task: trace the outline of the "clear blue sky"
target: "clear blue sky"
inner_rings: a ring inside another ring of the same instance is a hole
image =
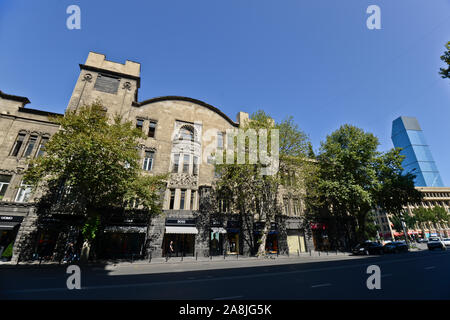
[[[445,43],[450,40],[450,0],[340,0],[190,0],[118,1],[106,0],[84,1],[48,0],[44,1],[0,0],[0,91],[27,97],[32,101],[28,107],[63,113],[79,73],[78,63],[84,63],[89,50],[105,54],[109,60],[123,63],[126,59],[141,62],[141,84],[139,100],[165,95],[178,95],[196,98],[216,106],[233,119],[238,111],[253,112],[261,108],[278,120],[290,115],[309,136],[316,151],[326,135],[348,122],[375,134],[380,140],[380,151],[393,147],[390,137],[392,121],[400,115],[417,117],[430,146],[445,185],[450,186],[450,81],[438,75]],[[66,25],[66,9],[71,3],[81,7],[81,30],[67,30]],[[381,30],[368,30],[366,26],[366,7],[376,3],[381,9]]]

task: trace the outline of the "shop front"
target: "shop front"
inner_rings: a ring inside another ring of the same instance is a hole
[[[210,234],[210,255],[214,256],[217,255],[223,255],[224,251],[224,246],[227,236],[227,232],[225,228],[223,228],[223,223],[219,221],[215,221],[213,219],[210,223],[211,227]]]
[[[38,220],[38,226],[35,240],[34,251],[32,258],[35,259],[54,260],[63,257],[65,251],[69,243],[73,245],[75,252],[79,255],[81,250],[82,242],[81,228],[82,228],[84,217],[75,215],[55,214],[55,215],[44,217]]]
[[[18,231],[23,220],[23,216],[14,216],[0,215],[0,258],[3,260],[11,260],[13,248]]]
[[[170,243],[172,242],[172,246],[174,251],[172,256],[195,256],[195,237],[198,233],[198,229],[196,227],[196,219],[186,219],[168,218],[165,222],[165,231],[162,244],[162,256],[169,256]]]
[[[306,248],[305,239],[304,235],[298,230],[289,230],[287,231],[287,235],[288,249],[290,254],[294,254],[306,252]]]
[[[103,228],[103,232],[98,238],[96,251],[98,257],[102,259],[135,259],[144,258],[145,254],[145,245],[147,230],[147,219],[146,215],[141,215],[135,214],[132,216],[125,216],[117,215],[108,221]]]
[[[271,223],[270,229],[267,235],[265,247],[266,252],[272,254],[276,254],[279,252],[278,235],[278,227],[277,223]],[[258,243],[262,236],[263,231],[265,222],[255,222],[255,235],[256,243]]]
[[[226,234],[226,249],[225,247],[226,254],[239,254],[240,252],[240,226],[239,221],[236,221],[232,220],[227,222]]]

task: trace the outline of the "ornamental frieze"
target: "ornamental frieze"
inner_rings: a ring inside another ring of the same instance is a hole
[[[196,189],[198,186],[198,177],[183,173],[172,173],[170,177],[170,179],[168,183],[168,188],[177,188]]]

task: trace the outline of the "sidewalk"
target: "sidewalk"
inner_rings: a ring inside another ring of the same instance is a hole
[[[235,255],[200,257],[191,256],[187,257],[174,257],[167,259],[164,257],[160,257],[142,260],[100,260],[93,262],[91,261],[84,265],[93,267],[100,266],[108,266],[117,267],[121,266],[142,265],[150,266],[150,265],[199,264],[222,262],[264,262],[274,262],[295,263],[311,261],[321,261],[345,259],[349,258],[364,257],[362,256],[355,256],[348,252],[340,252],[332,251],[328,252],[320,251],[310,251],[312,252],[299,253],[292,255],[279,255],[273,254],[262,257]],[[33,268],[66,266],[67,263],[52,262],[44,261],[34,261],[32,262],[20,262],[19,264],[8,262],[0,262],[0,268],[9,268],[28,267]],[[424,248],[418,247],[409,249],[410,252],[414,252],[427,250],[426,245]],[[79,264],[78,261],[73,264]],[[364,256],[366,257],[373,257],[371,256]]]
[[[351,253],[343,252],[328,252],[310,251],[312,252],[301,253],[293,255],[278,255],[274,254],[263,257],[236,255],[215,256],[205,257],[196,256],[182,257],[172,257],[168,259],[164,257],[160,257],[142,260],[100,260],[87,263],[87,266],[110,266],[133,265],[144,265],[167,264],[177,264],[215,262],[234,262],[238,261],[242,262],[249,261],[290,261],[301,260],[307,258],[320,258],[322,259],[351,256]],[[24,267],[28,266],[37,268],[47,266],[63,266],[68,264],[63,262],[45,261],[19,262],[19,264],[8,262],[0,262],[0,267],[8,267],[12,268],[17,267]]]

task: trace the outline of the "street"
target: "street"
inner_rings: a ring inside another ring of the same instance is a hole
[[[70,275],[66,273],[67,266],[41,266],[26,267],[0,266],[0,299],[137,299],[180,300],[268,300],[281,299],[285,300],[300,299],[450,299],[450,251],[424,251],[377,256],[372,256],[314,259],[310,258],[242,261],[144,264],[131,264],[120,266],[81,266],[81,289],[68,290],[65,282]],[[380,266],[381,276],[381,289],[368,290],[366,283],[369,275],[366,268],[371,265]]]

